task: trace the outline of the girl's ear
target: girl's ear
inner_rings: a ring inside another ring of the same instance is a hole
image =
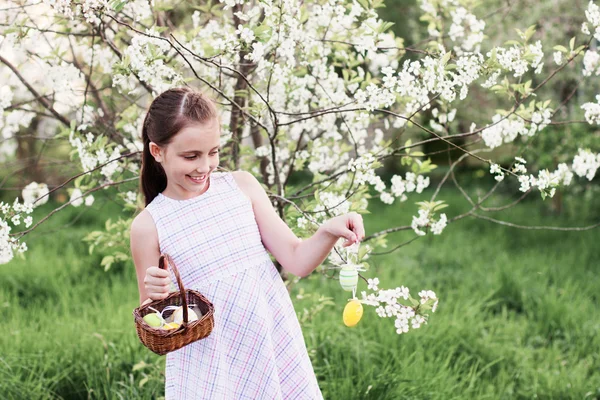
[[[162,160],[162,151],[160,147],[156,144],[154,142],[150,142],[149,145],[149,149],[151,154],[157,162],[161,162]]]

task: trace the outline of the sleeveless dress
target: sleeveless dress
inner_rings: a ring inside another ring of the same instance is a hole
[[[288,292],[276,268],[262,243],[251,202],[228,172],[213,172],[209,177],[209,187],[203,194],[187,200],[175,200],[160,194],[146,207],[156,225],[161,253],[168,253],[176,264],[185,287],[199,291],[214,305],[214,328],[209,336],[166,355],[165,400],[206,399],[210,400],[233,399],[323,399],[308,353],[301,328]],[[172,283],[176,283],[175,274],[170,269]]]

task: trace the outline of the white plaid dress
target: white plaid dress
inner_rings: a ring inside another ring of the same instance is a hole
[[[165,400],[208,399],[323,399],[321,394],[292,302],[284,284],[262,243],[251,202],[240,189],[230,173],[214,172],[210,176],[210,186],[204,193],[191,199],[179,201],[160,194],[146,207],[156,224],[161,252],[169,254],[178,268],[185,287],[199,291],[215,305],[214,329],[208,337],[166,355]],[[171,270],[171,281],[176,283],[175,275]]]

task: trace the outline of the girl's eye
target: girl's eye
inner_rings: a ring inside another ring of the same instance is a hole
[[[192,156],[184,156],[184,158],[188,160],[192,160],[196,158],[198,156],[194,155]],[[210,153],[211,156],[215,156],[215,155],[219,154],[219,151],[217,151]]]

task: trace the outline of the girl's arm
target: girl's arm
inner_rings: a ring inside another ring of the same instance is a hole
[[[365,235],[362,217],[356,213],[351,213],[335,217],[325,222],[312,237],[305,240],[299,239],[275,211],[265,191],[253,175],[244,171],[237,171],[232,174],[238,185],[251,201],[263,244],[266,248],[286,270],[297,276],[304,277],[308,275],[323,262],[339,238],[347,238],[346,247],[363,239]]]

